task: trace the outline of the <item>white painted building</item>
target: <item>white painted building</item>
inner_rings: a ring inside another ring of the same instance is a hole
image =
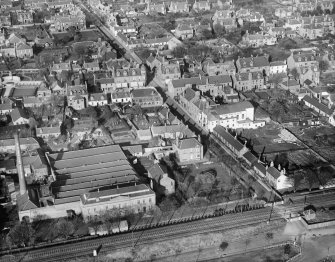
[[[207,129],[212,132],[214,128],[218,125],[226,127],[235,129],[240,128],[248,128],[252,129],[263,126],[265,125],[265,121],[254,121],[254,108],[252,104],[247,101],[241,102],[232,104],[220,105],[216,107],[211,108],[207,115]]]
[[[287,66],[286,61],[276,61],[274,62],[270,62],[270,75],[275,74],[287,73]]]

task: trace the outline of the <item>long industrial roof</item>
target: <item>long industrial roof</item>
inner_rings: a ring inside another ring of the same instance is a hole
[[[95,189],[107,186],[127,183],[138,180],[136,173],[131,166],[119,145],[113,145],[109,146],[93,148],[76,151],[66,152],[61,152],[49,155],[49,159],[56,176],[56,180],[52,185],[52,191],[55,196],[55,204],[61,204],[79,201],[82,194],[87,193]]]

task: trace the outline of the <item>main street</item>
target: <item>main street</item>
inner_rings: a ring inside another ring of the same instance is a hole
[[[90,16],[94,18],[96,22],[95,24],[96,26],[106,37],[120,48],[122,48],[126,51],[125,55],[127,56],[138,63],[142,63],[142,60],[121,41],[117,37],[112,34],[108,27],[105,26],[98,14],[96,14],[96,13],[91,6],[84,2],[79,0],[80,1],[76,1],[76,3],[82,10],[87,16]]]

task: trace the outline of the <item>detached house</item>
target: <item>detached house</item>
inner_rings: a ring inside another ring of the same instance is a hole
[[[88,101],[88,97],[87,86],[85,85],[77,85],[73,86],[66,86],[66,92],[67,96],[68,106],[71,107],[76,110],[80,110],[86,108],[87,106]]]
[[[175,191],[175,181],[171,178],[168,176],[167,172],[162,165],[159,164],[155,164],[149,168],[148,171],[148,177],[152,179],[154,182],[154,188],[155,188],[159,190],[159,187],[162,187],[165,193],[165,195],[173,194]]]
[[[184,163],[188,163],[196,161],[199,161],[203,159],[203,146],[198,140],[194,138],[191,138],[179,139],[178,136],[173,145],[173,147],[176,152],[176,156],[178,160],[181,164]]]

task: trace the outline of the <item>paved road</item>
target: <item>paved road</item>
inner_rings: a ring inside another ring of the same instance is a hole
[[[125,45],[119,39],[113,35],[109,29],[104,25],[101,19],[90,6],[85,3],[81,2],[83,1],[79,1],[77,2],[76,2],[81,9],[87,14],[85,15],[90,15],[94,17],[97,21],[96,25],[99,30],[107,37],[113,42],[121,48],[125,49],[126,51],[126,55],[127,55],[135,61],[142,64],[142,60],[131,50]]]

